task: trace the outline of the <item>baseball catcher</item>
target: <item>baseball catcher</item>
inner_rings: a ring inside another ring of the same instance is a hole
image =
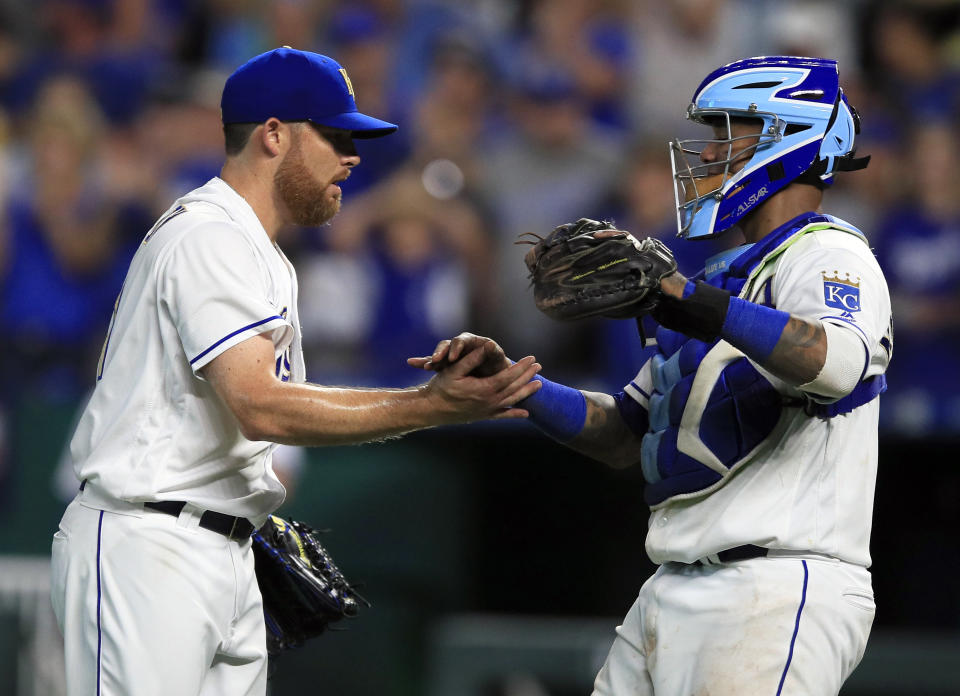
[[[318,541],[318,532],[303,523],[270,515],[266,523],[252,536],[257,578],[263,598],[268,652],[275,655],[286,649],[300,646],[307,640],[324,632],[329,625],[347,617],[355,617],[361,604],[369,607],[368,602],[351,587],[327,551]]]
[[[822,212],[823,194],[836,174],[865,168],[868,158],[854,156],[860,117],[841,90],[834,60],[789,56],[752,57],[717,68],[701,81],[685,114],[701,132],[670,144],[679,237],[709,240],[737,226],[745,243],[713,256],[693,279],[678,272],[669,251],[653,240],[638,241],[605,223],[583,220],[556,228],[527,255],[537,307],[555,319],[651,315],[657,321],[656,340],[621,391],[609,393],[574,388],[536,375],[541,388],[517,404],[545,434],[576,451],[615,467],[639,466],[644,479],[643,498],[650,510],[644,547],[658,569],[644,584],[620,626],[594,684],[593,696],[684,696],[694,693],[728,694],[835,695],[863,656],[874,617],[869,541],[878,456],[879,395],[886,389],[885,371],[894,351],[889,291],[865,234],[850,223]],[[500,370],[512,361],[492,339],[465,333],[440,343],[430,356],[411,360],[413,365],[435,370],[483,347],[487,363]]]
[[[678,269],[671,251],[661,242],[652,238],[639,240],[627,232],[616,229],[611,222],[582,219],[556,227],[545,238],[532,235],[537,241],[521,239],[533,245],[524,258],[533,282],[535,305],[549,317],[559,320],[574,320],[595,316],[621,319],[642,316],[654,310],[661,298],[660,280]]]
[[[701,133],[670,143],[678,232],[683,239],[710,239],[738,227],[745,243],[713,256],[693,279],[678,273],[668,250],[653,240],[638,241],[604,223],[583,220],[556,228],[527,255],[537,307],[554,319],[653,315],[657,342],[622,391],[612,394],[576,389],[536,376],[542,389],[518,404],[545,434],[577,451],[616,467],[640,465],[645,483],[642,497],[651,510],[644,547],[659,569],[645,583],[623,621],[594,684],[593,696],[676,696],[693,693],[754,694],[836,694],[864,654],[874,615],[868,543],[877,466],[879,397],[886,389],[885,371],[894,351],[889,291],[865,234],[852,224],[822,212],[823,194],[838,173],[864,169],[870,159],[854,154],[861,118],[840,87],[838,67],[834,60],[789,56],[760,56],[718,67],[701,81],[685,114]],[[448,343],[454,355],[476,348],[485,339],[465,334]],[[431,357],[431,365],[447,357],[442,343]]]

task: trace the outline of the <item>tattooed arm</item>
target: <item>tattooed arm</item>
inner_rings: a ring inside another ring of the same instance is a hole
[[[574,439],[564,444],[583,454],[617,468],[625,467],[639,462],[642,437],[635,434],[627,425],[621,415],[613,397],[608,394],[581,390],[586,400],[587,411],[584,426]]]
[[[783,331],[772,352],[765,362],[761,363],[764,368],[789,384],[796,386],[803,385],[815,379],[824,367],[827,351],[827,336],[820,321],[811,321],[791,315]]]
[[[776,376],[795,387],[814,381],[824,367],[827,355],[827,336],[821,323],[767,307],[762,307],[738,298],[732,298],[724,291],[709,288],[700,283],[698,292],[691,294],[692,284],[678,272],[661,280],[661,289],[666,296],[682,302],[672,304],[674,315],[689,323],[686,330],[679,328],[682,332],[708,341],[720,336]],[[706,330],[707,336],[698,336],[692,329],[700,327],[703,320],[713,325]]]

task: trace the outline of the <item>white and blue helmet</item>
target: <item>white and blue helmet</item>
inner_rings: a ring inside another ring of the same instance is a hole
[[[689,239],[714,237],[728,230],[770,196],[797,179],[823,187],[831,185],[834,172],[863,169],[870,157],[854,159],[854,139],[859,130],[859,117],[839,86],[838,68],[835,60],[787,56],[770,56],[745,59],[721,67],[707,76],[696,90],[686,118],[711,126],[726,126],[726,139],[676,140],[670,143],[678,218],[678,235]],[[746,118],[763,121],[759,136],[749,135],[758,142],[737,155],[735,161],[747,160],[741,171],[733,172],[731,119]],[[706,164],[700,160],[700,151],[710,143],[726,147],[727,157]]]

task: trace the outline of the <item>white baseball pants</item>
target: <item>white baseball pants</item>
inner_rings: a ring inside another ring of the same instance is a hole
[[[765,557],[712,566],[667,563],[647,580],[620,627],[606,661],[596,678],[593,696],[823,696],[834,696],[863,656],[875,611],[870,575],[866,569],[829,558]]]
[[[250,541],[238,542],[197,526],[200,517],[187,507],[179,518],[134,506],[123,512],[97,510],[76,500],[68,506],[52,544],[52,598],[55,615],[64,634],[68,696],[263,696],[266,692],[267,660],[262,600],[256,580]]]

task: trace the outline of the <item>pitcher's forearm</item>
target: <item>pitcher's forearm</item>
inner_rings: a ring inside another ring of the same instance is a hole
[[[236,418],[242,433],[247,439],[313,446],[351,444],[378,440],[429,427],[488,419],[525,417],[527,412],[514,406],[519,401],[532,395],[541,385],[532,379],[540,367],[533,356],[528,356],[504,369],[485,377],[472,377],[471,372],[484,364],[486,348],[475,348],[420,387],[404,389],[371,389],[330,387],[277,380],[273,372],[274,348],[268,337],[256,336],[230,348],[203,368],[203,374]]]
[[[370,390],[333,388],[307,384],[279,383],[249,399],[235,411],[245,437],[252,440],[261,440],[295,445],[316,446],[354,444],[385,439],[439,424],[435,407],[427,402],[422,388]]]

